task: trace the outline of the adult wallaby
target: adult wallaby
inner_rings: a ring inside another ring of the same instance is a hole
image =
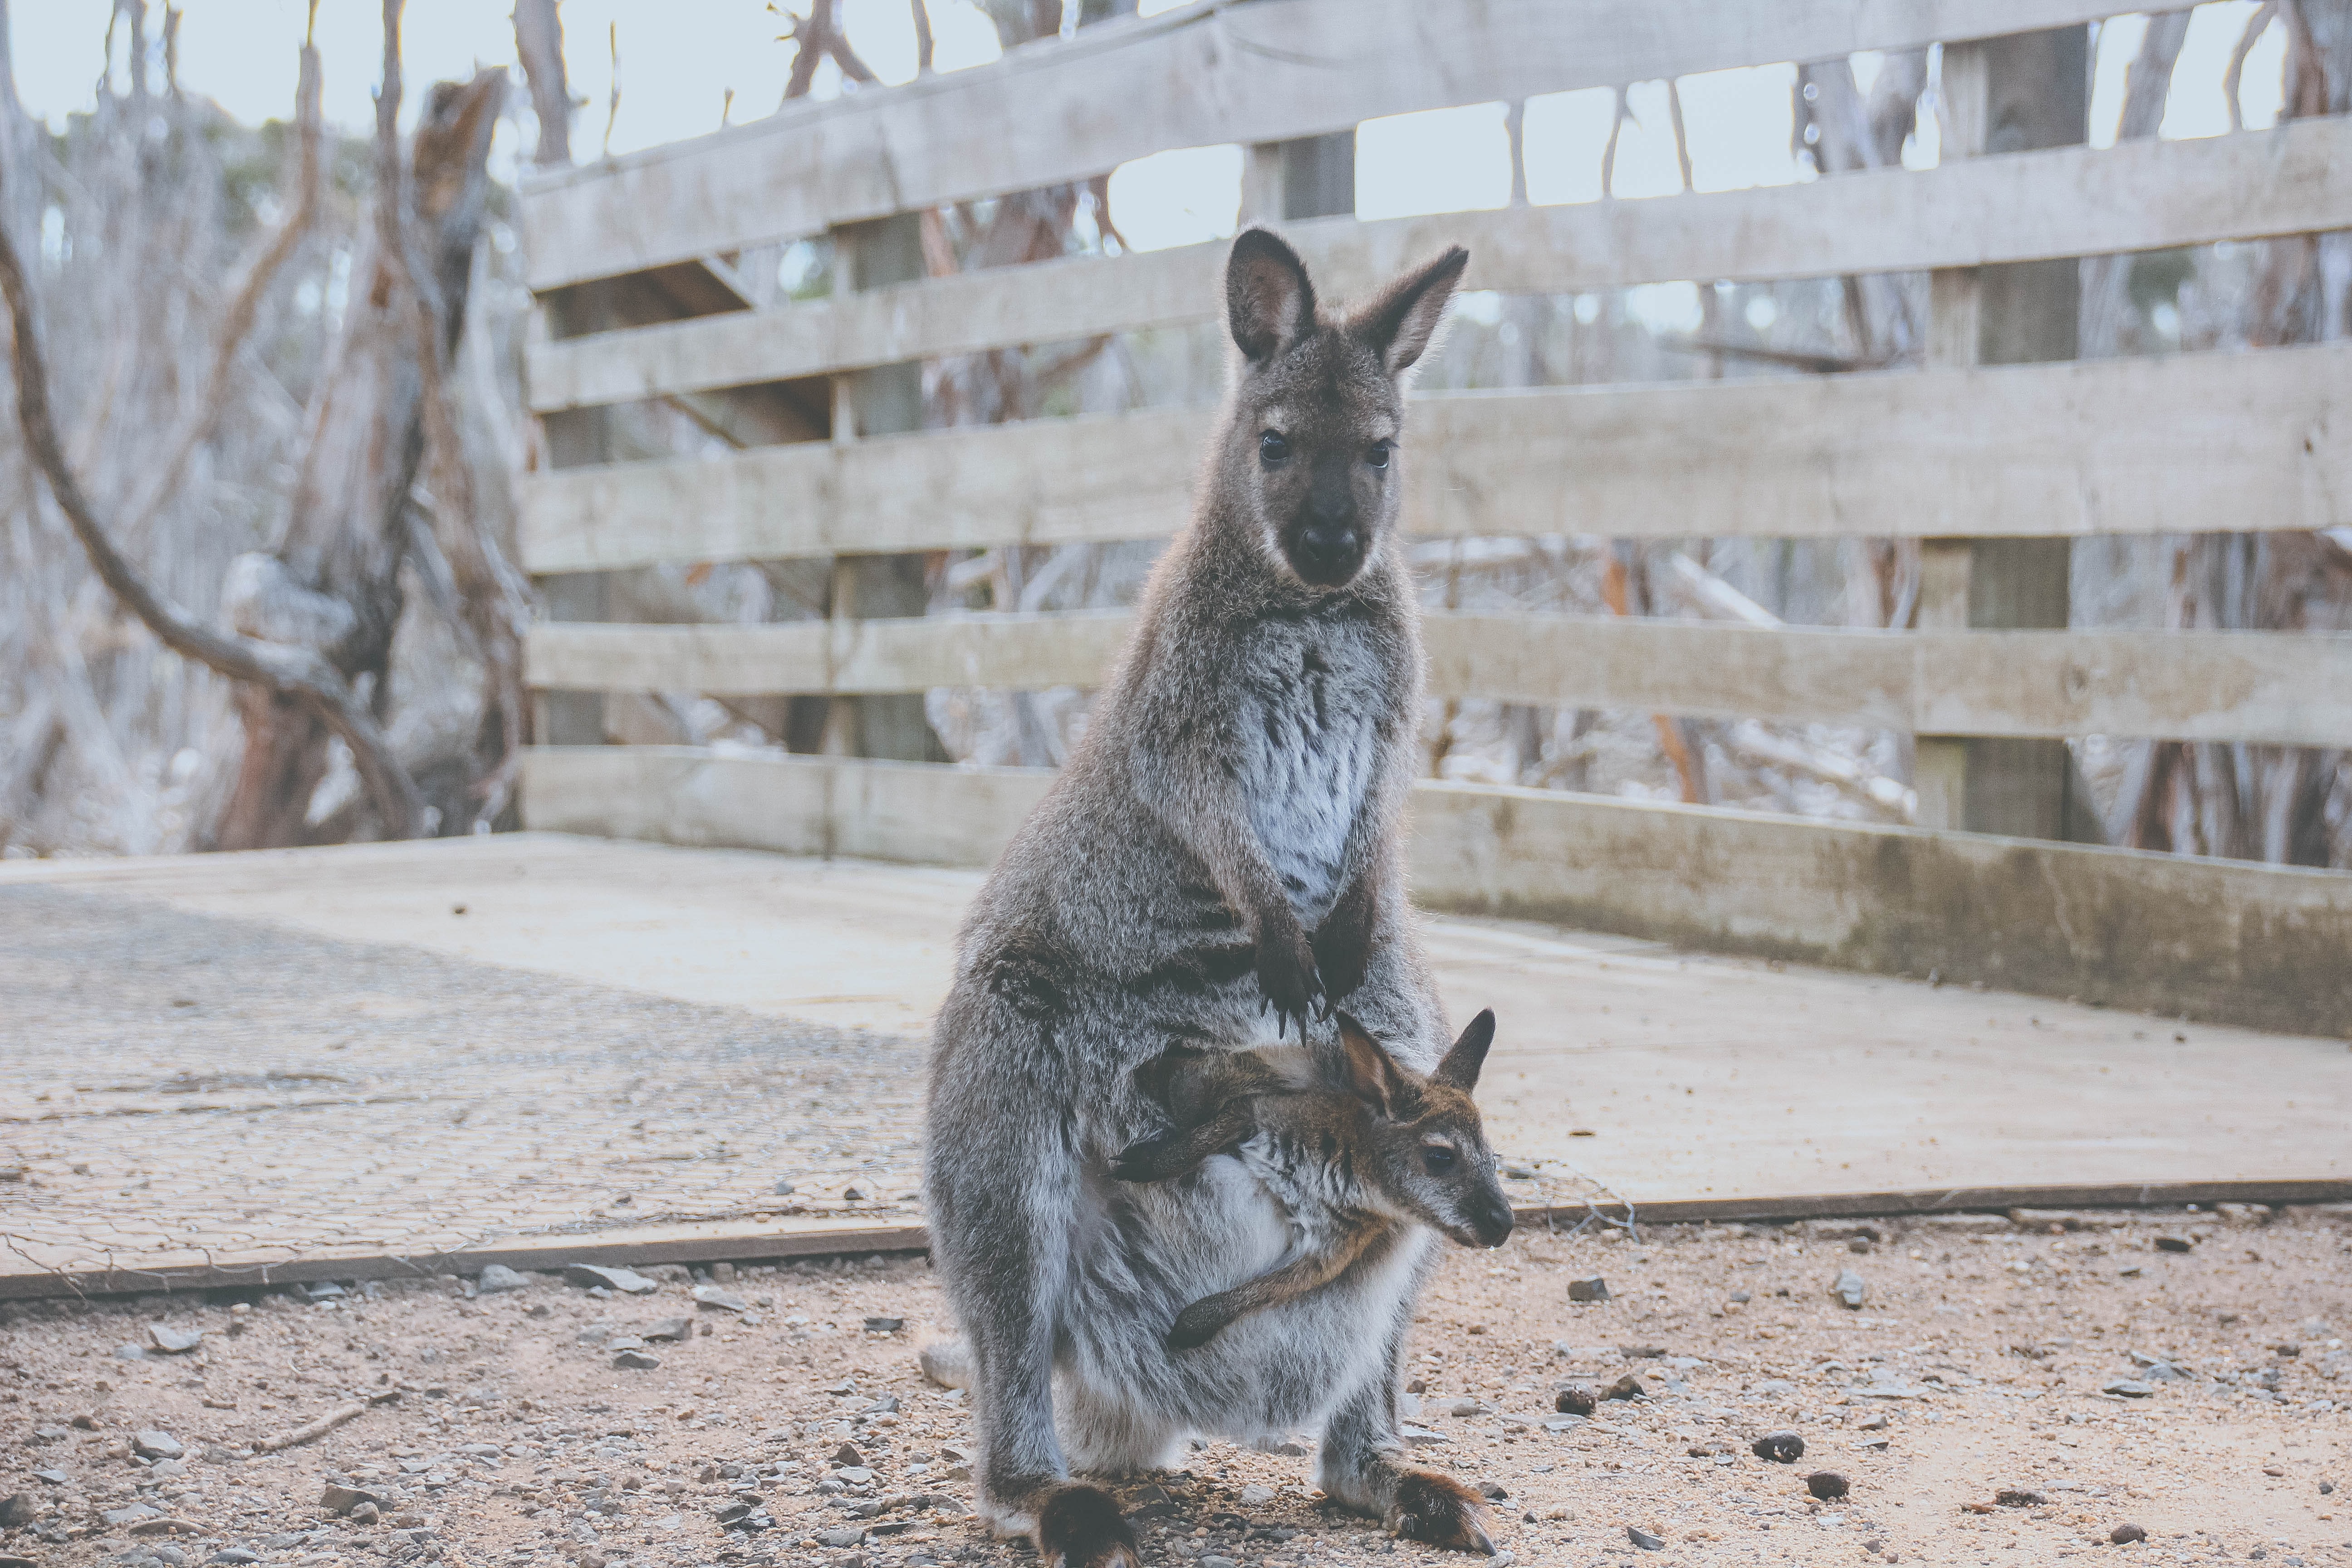
[[[1465,1247],[1499,1247],[1515,1223],[1472,1093],[1495,1033],[1491,1010],[1479,1013],[1429,1076],[1405,1068],[1342,1010],[1336,1072],[1303,1052],[1202,1051],[1179,1047],[1139,1069],[1139,1080],[1151,1099],[1167,1106],[1177,1125],[1167,1134],[1129,1146],[1111,1165],[1121,1181],[1163,1181],[1193,1174],[1213,1155],[1231,1152],[1283,1208],[1296,1237],[1289,1259],[1270,1271],[1187,1305],[1176,1317],[1167,1342],[1180,1352],[1202,1344],[1245,1314],[1286,1304],[1343,1276],[1365,1253],[1405,1225],[1425,1224]]]
[[[1153,574],[1131,643],[1092,710],[1086,736],[975,901],[961,935],[955,982],[937,1023],[929,1095],[926,1191],[934,1258],[971,1341],[983,1510],[1002,1532],[1032,1534],[1045,1558],[1080,1568],[1139,1563],[1132,1537],[1108,1492],[1068,1480],[1070,1468],[1118,1472],[1164,1463],[1191,1431],[1271,1440],[1321,1422],[1320,1483],[1332,1497],[1416,1538],[1490,1551],[1477,1499],[1450,1479],[1402,1468],[1392,1411],[1398,1353],[1430,1252],[1429,1232],[1403,1231],[1325,1289],[1249,1319],[1180,1358],[1162,1341],[1181,1307],[1265,1271],[1288,1246],[1279,1205],[1232,1161],[1212,1161],[1196,1182],[1139,1186],[1111,1180],[1110,1159],[1166,1120],[1137,1092],[1132,1069],[1175,1040],[1211,1049],[1271,1044],[1339,999],[1409,1066],[1433,1067],[1446,1038],[1402,901],[1398,839],[1419,717],[1421,660],[1413,590],[1398,545],[1403,375],[1424,352],[1468,258],[1458,248],[1398,279],[1350,313],[1320,312],[1305,267],[1280,238],[1255,228],[1236,239],[1227,266],[1227,315],[1242,361],[1186,527]]]

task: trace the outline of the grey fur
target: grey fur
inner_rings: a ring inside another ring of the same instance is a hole
[[[1401,1493],[1392,1408],[1396,1353],[1431,1252],[1428,1232],[1407,1227],[1324,1290],[1238,1323],[1204,1349],[1173,1358],[1161,1339],[1178,1309],[1275,1266],[1288,1245],[1279,1205],[1232,1160],[1211,1160],[1186,1184],[1139,1188],[1109,1178],[1112,1155],[1167,1123],[1130,1075],[1171,1043],[1238,1049],[1272,1043],[1339,998],[1406,1063],[1425,1069],[1444,1047],[1443,1022],[1406,914],[1395,843],[1413,759],[1422,669],[1414,597],[1396,542],[1402,372],[1423,349],[1466,258],[1459,250],[1403,279],[1351,317],[1318,313],[1304,270],[1279,239],[1255,230],[1236,241],[1228,288],[1236,342],[1247,349],[1188,525],[1154,573],[1132,642],[1093,710],[1085,738],[976,900],[961,938],[956,980],[936,1026],[926,1184],[935,1259],[971,1341],[984,1510],[1001,1531],[1028,1533],[1075,1566],[1137,1562],[1131,1541],[1058,1536],[1054,1518],[1097,1517],[1067,1506],[1070,1468],[1118,1472],[1162,1464],[1191,1431],[1264,1440],[1325,1420],[1323,1486],[1346,1504],[1387,1516]],[[1288,444],[1282,462],[1261,455],[1267,430]]]

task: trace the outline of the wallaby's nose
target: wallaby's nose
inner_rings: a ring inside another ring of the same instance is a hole
[[[1344,518],[1332,521],[1318,521],[1310,522],[1298,535],[1301,552],[1318,564],[1326,566],[1338,565],[1356,548],[1357,540],[1351,519]]]

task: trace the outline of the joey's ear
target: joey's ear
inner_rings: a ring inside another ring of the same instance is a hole
[[[1226,287],[1231,332],[1245,358],[1262,363],[1305,334],[1314,324],[1316,306],[1313,288],[1300,259],[1288,245],[1266,229],[1251,228],[1239,235],[1230,254]]]
[[[1454,246],[1435,260],[1396,279],[1379,295],[1357,310],[1349,320],[1349,330],[1379,355],[1387,373],[1396,376],[1414,364],[1427,349],[1469,258],[1467,250]]]
[[[1404,1087],[1402,1072],[1388,1053],[1353,1017],[1342,1011],[1337,1015],[1349,1091],[1367,1103],[1384,1119],[1391,1119]]]
[[[1495,1035],[1496,1018],[1491,1009],[1482,1010],[1465,1029],[1434,1071],[1433,1079],[1467,1093],[1474,1090]]]

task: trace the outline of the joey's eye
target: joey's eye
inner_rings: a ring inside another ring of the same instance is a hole
[[[1423,1148],[1422,1156],[1425,1168],[1431,1174],[1442,1176],[1453,1173],[1458,1163],[1458,1152],[1454,1149],[1440,1145],[1429,1145]]]
[[[1393,441],[1383,438],[1372,444],[1367,455],[1367,461],[1374,469],[1386,469],[1390,465],[1391,457],[1396,447]]]
[[[1276,466],[1286,460],[1290,454],[1290,444],[1285,437],[1275,431],[1269,430],[1263,433],[1260,439],[1260,454],[1262,463],[1268,467]]]

